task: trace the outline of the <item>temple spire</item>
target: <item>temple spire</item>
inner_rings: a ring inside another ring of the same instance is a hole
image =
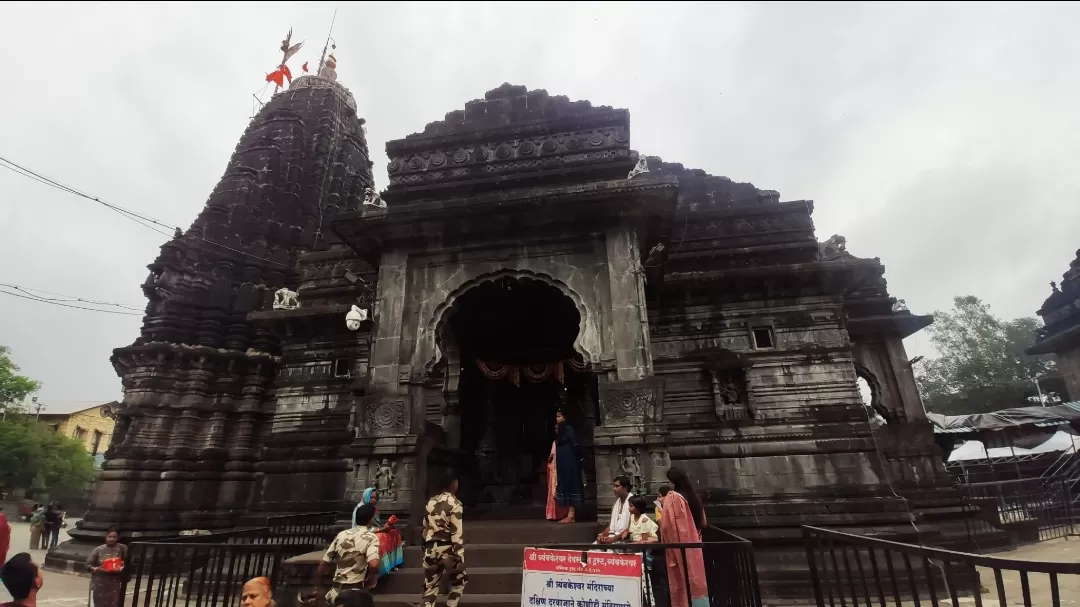
[[[324,76],[323,72],[327,59],[327,53],[328,49],[332,50],[336,50],[336,42],[332,37],[333,28],[336,21],[336,10],[335,8],[330,27],[328,31],[327,40],[321,55],[319,65],[316,74],[336,81],[336,71],[333,70],[336,66],[336,60],[331,52],[328,59],[332,62],[330,75]]]

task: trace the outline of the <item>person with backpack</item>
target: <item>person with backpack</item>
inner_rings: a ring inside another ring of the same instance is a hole
[[[29,549],[34,550],[47,548],[43,541],[45,514],[45,508],[40,504],[35,504],[34,509],[29,518],[30,532]]]

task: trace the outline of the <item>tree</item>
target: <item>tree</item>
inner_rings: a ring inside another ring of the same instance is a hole
[[[10,347],[0,345],[0,412],[6,412],[17,407],[28,396],[41,388],[40,382],[18,374],[19,368],[10,358]]]
[[[916,377],[925,405],[933,412],[947,414],[961,414],[985,412],[1037,403],[1035,379],[1041,378],[1054,370],[1054,362],[1046,357],[1028,356],[1023,351],[1034,342],[1036,330],[1042,325],[1036,317],[1023,317],[1006,322],[993,314],[989,307],[976,296],[955,296],[953,309],[947,312],[935,311],[935,323],[929,328],[930,338],[940,356],[922,362]],[[1050,390],[1049,384],[1043,389]]]
[[[57,434],[52,428],[20,414],[0,421],[0,487],[30,488],[40,483],[50,491],[58,492],[80,490],[94,477],[94,460],[80,441]]]

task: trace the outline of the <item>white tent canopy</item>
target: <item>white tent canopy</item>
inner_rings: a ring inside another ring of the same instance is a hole
[[[1080,451],[1080,436],[1074,436],[1063,431],[1058,431],[1042,444],[1030,449],[1015,447],[997,447],[987,450],[982,442],[977,440],[968,440],[953,450],[948,459],[949,462],[997,458],[1018,455],[1026,455],[1069,450]]]

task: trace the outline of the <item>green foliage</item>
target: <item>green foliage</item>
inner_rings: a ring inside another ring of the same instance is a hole
[[[0,487],[46,489],[53,491],[81,490],[94,475],[93,460],[80,441],[59,435],[51,428],[23,414],[20,405],[26,397],[40,389],[41,383],[18,374],[19,368],[10,358],[10,348],[0,345]]]
[[[1034,342],[1035,332],[1042,325],[1036,317],[1022,317],[1007,322],[993,315],[989,306],[973,295],[954,297],[954,308],[947,312],[935,311],[935,323],[928,329],[931,340],[940,357],[924,361],[917,371],[916,377],[925,405],[933,412],[954,415],[985,412],[1030,405],[1037,392],[1033,379],[1040,378],[1054,370],[1052,359],[1025,355],[1023,351]]]
[[[0,422],[0,487],[45,488],[52,492],[75,491],[81,490],[94,476],[94,460],[80,441],[57,434],[51,427],[24,416],[11,416]]]
[[[9,412],[15,409],[26,397],[40,389],[41,385],[39,382],[18,374],[19,368],[10,358],[10,347],[0,345],[0,412]]]

